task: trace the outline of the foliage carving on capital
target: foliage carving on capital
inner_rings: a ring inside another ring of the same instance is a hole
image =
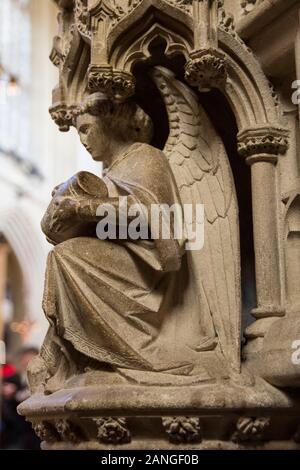
[[[226,63],[224,54],[217,50],[212,48],[196,51],[195,51],[190,54],[190,58],[185,67],[185,78],[190,85],[198,87],[199,91],[208,91],[214,88],[223,88],[225,85],[227,77]]]
[[[89,69],[88,78],[88,87],[91,92],[100,92],[104,93],[108,96],[116,100],[123,100],[129,97],[134,94],[135,88],[135,80],[133,75],[129,73],[114,70],[108,66],[100,67],[92,65]]]
[[[52,118],[59,128],[60,132],[68,132],[73,123],[73,118],[72,109],[67,106],[67,105],[63,103],[59,103],[51,107],[49,111]]]
[[[264,127],[251,128],[241,131],[238,135],[238,152],[242,157],[247,159],[251,157],[269,156],[277,161],[277,156],[285,154],[288,148],[289,142],[288,138],[289,134],[287,130],[279,127],[266,126]]]

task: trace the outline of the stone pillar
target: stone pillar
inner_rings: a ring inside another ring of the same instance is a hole
[[[245,354],[257,352],[261,348],[264,336],[275,319],[285,315],[282,299],[282,290],[280,272],[278,210],[277,206],[278,200],[276,185],[276,165],[278,156],[286,152],[288,143],[286,130],[268,126],[247,129],[239,133],[238,138],[239,153],[251,167],[254,243],[256,276],[257,308],[251,312],[256,320],[245,332],[246,337],[250,340],[245,349]]]

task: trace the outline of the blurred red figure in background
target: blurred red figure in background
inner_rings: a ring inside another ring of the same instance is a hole
[[[6,364],[1,368],[2,388],[1,392],[2,398],[1,438],[0,445],[2,449],[28,449],[38,450],[40,447],[40,442],[34,433],[29,423],[22,417],[17,414],[17,406],[29,396],[29,391],[26,376],[26,370],[29,363],[38,353],[37,348],[24,348],[19,351],[16,357],[15,365],[11,363]]]

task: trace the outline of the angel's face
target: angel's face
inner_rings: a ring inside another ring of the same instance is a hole
[[[82,143],[87,150],[95,161],[101,161],[105,160],[109,157],[110,151],[110,141],[109,136],[107,136],[104,130],[104,127],[101,121],[101,118],[85,113],[87,114],[80,115],[77,119],[76,125],[79,136]]]

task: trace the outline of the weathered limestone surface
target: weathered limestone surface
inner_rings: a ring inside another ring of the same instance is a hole
[[[300,406],[300,288],[300,240],[299,167],[295,137],[297,106],[289,104],[282,87],[271,84],[250,45],[256,46],[251,34],[252,18],[261,10],[261,21],[274,21],[285,10],[278,0],[269,14],[270,2],[146,0],[137,1],[59,0],[59,29],[50,57],[59,70],[59,82],[53,93],[51,115],[62,132],[74,126],[93,159],[105,162],[103,178],[82,171],[54,189],[50,204],[42,222],[42,230],[54,247],[48,258],[43,306],[50,327],[40,354],[28,371],[33,396],[18,408],[32,423],[45,449],[90,449],[113,448],[169,449],[176,448],[299,448]],[[204,204],[203,220],[193,215],[178,238],[175,223],[171,223],[169,237],[163,237],[151,218],[137,240],[120,236],[124,207],[120,205],[120,196],[130,210],[141,203],[148,213],[154,204],[181,207]],[[243,224],[243,197],[253,209],[249,231],[253,231],[256,306],[245,330],[242,321],[242,312],[250,285],[244,275],[249,257],[239,231]],[[105,214],[96,210],[107,203],[117,211],[114,227],[118,232],[117,240],[100,238],[95,235]],[[204,245],[191,250],[190,226],[199,227],[204,221]],[[247,187],[235,158],[249,167],[249,194],[243,194]],[[296,2],[289,2],[286,8],[295,8]]]

